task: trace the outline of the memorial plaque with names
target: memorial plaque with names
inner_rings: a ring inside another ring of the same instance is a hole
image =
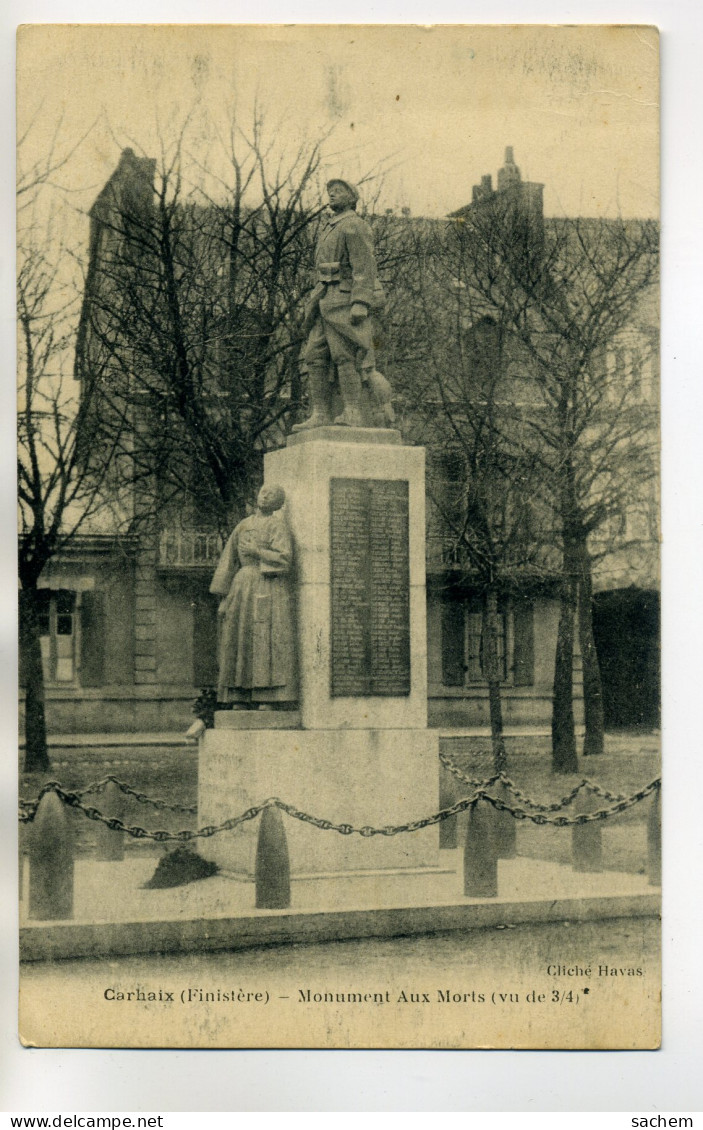
[[[410,694],[409,553],[408,482],[403,480],[332,479],[330,492],[331,646],[331,696],[401,696]]]

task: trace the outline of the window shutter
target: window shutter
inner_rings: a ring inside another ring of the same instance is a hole
[[[83,687],[96,687],[104,684],[105,650],[105,634],[104,593],[86,590],[81,596],[80,611],[81,633],[81,663],[80,682]]]
[[[462,602],[458,601],[445,600],[442,604],[442,621],[441,625],[442,643],[442,683],[446,686],[464,686],[464,607]]]
[[[534,614],[533,603],[528,600],[520,600],[515,602],[513,609],[514,660],[513,664],[514,686],[531,686],[534,682]]]

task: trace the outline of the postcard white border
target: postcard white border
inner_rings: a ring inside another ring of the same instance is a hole
[[[0,355],[3,359],[0,520],[4,535],[0,560],[5,598],[0,605],[2,740],[0,795],[3,828],[0,897],[4,910],[0,940],[0,1056],[4,1062],[0,1109],[42,1112],[64,1110],[379,1111],[602,1110],[683,1111],[703,1108],[700,1062],[703,1051],[703,1002],[700,951],[703,928],[699,881],[703,868],[700,730],[702,609],[703,389],[701,328],[703,241],[700,208],[703,160],[699,123],[703,98],[703,11],[695,0],[553,2],[509,0],[421,3],[416,0],[359,0],[343,10],[315,0],[199,0],[7,0],[0,14],[0,146],[0,189],[2,201]],[[665,875],[664,884],[664,1048],[658,1053],[450,1052],[292,1052],[26,1051],[16,1038],[16,941],[12,914],[15,867],[13,820],[15,735],[14,668],[15,531],[13,433],[13,303],[14,33],[23,22],[335,22],[497,23],[633,23],[657,25],[661,29],[663,206],[664,636]]]

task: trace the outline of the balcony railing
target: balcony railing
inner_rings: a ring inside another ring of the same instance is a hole
[[[159,552],[159,567],[177,569],[214,568],[222,551],[222,539],[219,533],[209,531],[166,529],[161,533]]]

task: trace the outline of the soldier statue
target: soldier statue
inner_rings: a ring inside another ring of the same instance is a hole
[[[308,374],[311,416],[292,428],[296,431],[333,424],[352,427],[389,426],[394,420],[389,382],[375,369],[374,326],[373,313],[383,307],[385,294],[377,278],[371,227],[355,212],[359,196],[355,185],[335,177],[327,185],[331,213],[322,224],[315,251],[315,286],[306,304],[304,330],[308,337],[301,357]],[[341,415],[334,416],[335,392],[342,405]]]

